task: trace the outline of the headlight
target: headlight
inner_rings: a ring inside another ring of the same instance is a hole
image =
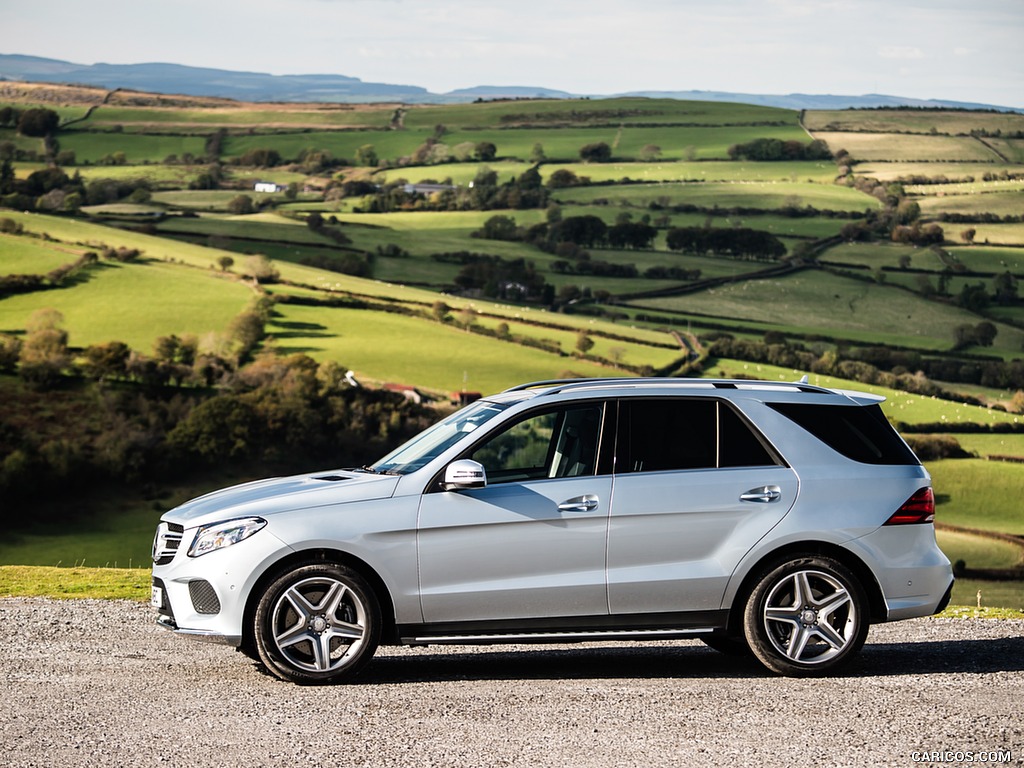
[[[197,557],[239,542],[253,535],[267,525],[267,521],[257,517],[252,517],[225,521],[202,527],[199,531],[189,549],[188,556]]]

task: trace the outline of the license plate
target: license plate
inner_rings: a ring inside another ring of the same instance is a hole
[[[156,609],[159,609],[163,607],[163,590],[159,587],[153,586],[151,593],[151,606]]]

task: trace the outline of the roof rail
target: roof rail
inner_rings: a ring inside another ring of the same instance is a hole
[[[600,377],[542,380],[521,384],[503,391],[514,392],[537,388],[553,388],[552,394],[572,388],[604,384],[611,385],[619,384],[648,385],[682,383],[701,384],[718,389],[738,389],[755,384],[793,387],[801,392],[816,393],[830,393],[834,390],[807,383],[806,376],[797,382],[760,380],[748,379],[710,379],[675,377]]]

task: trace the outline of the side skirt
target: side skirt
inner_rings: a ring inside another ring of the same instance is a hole
[[[615,615],[465,622],[451,622],[405,625],[397,626],[398,643],[405,645],[454,644],[557,643],[614,640],[652,640],[685,638],[722,629],[727,626],[728,610],[658,614]]]

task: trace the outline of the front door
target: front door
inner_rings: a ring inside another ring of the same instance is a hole
[[[425,623],[467,623],[509,620],[543,617],[581,617],[607,614],[605,551],[612,480],[610,474],[598,474],[604,403],[568,404],[526,414],[461,456],[480,462],[487,470],[488,486],[480,489],[424,493],[420,504],[418,538],[421,602]]]

